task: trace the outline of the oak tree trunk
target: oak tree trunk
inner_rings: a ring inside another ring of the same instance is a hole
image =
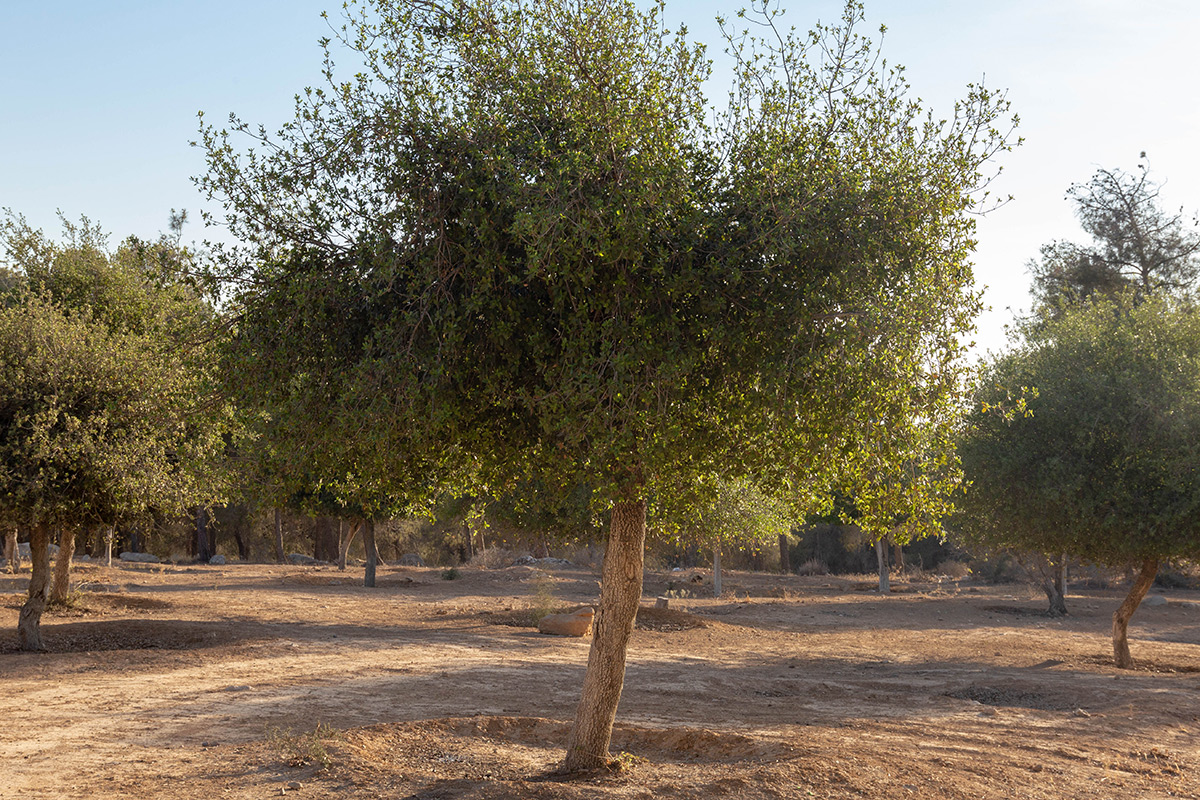
[[[339,537],[341,540],[338,562],[338,566],[339,570],[345,570],[347,561],[348,551],[362,523],[356,523],[349,527],[349,532],[344,534],[344,523],[339,520]]]
[[[4,557],[6,561],[6,572],[13,574],[19,573],[20,563],[20,558],[17,537],[18,539],[18,532],[16,528],[11,528],[5,531],[4,540]]]
[[[721,551],[720,542],[714,543],[713,558],[713,587],[714,597],[719,598],[723,592],[723,582],[721,558]]]
[[[1042,569],[1042,585],[1048,599],[1048,615],[1053,616],[1066,616],[1068,612],[1065,601],[1065,572],[1066,556],[1062,555],[1052,562],[1048,560]]]
[[[788,574],[791,572],[789,540],[787,534],[779,534],[780,564],[781,573]]]
[[[606,765],[612,729],[623,686],[627,645],[633,629],[642,590],[646,513],[646,500],[639,499],[615,503],[613,508],[602,570],[599,607],[593,623],[593,637],[580,700],[568,741],[564,769],[568,772],[596,769]]]
[[[76,533],[73,527],[65,526],[60,530],[59,539],[59,550],[53,571],[53,579],[49,598],[51,603],[64,603],[68,599],[70,587],[70,569],[76,542]]]
[[[206,563],[211,559],[213,555],[211,543],[209,538],[207,509],[202,506],[197,508],[195,524],[196,540],[196,556],[198,561]]]
[[[373,520],[367,519],[362,524],[364,539],[364,547],[366,551],[366,564],[364,582],[365,587],[372,588],[376,586],[376,572],[378,560],[378,553],[375,538],[375,528]]]
[[[40,624],[41,618],[47,604],[50,573],[49,544],[49,528],[43,523],[39,522],[30,530],[30,544],[32,573],[29,585],[28,598],[20,612],[18,626],[19,649],[29,651],[41,651],[45,649],[41,635]]]
[[[330,517],[322,516],[315,519],[314,534],[314,547],[313,556],[316,560],[331,563],[336,563],[339,551],[337,521]]]
[[[282,516],[280,508],[274,508],[274,542],[276,563],[282,564],[287,559],[284,550]]]
[[[877,559],[879,582],[878,591],[882,594],[890,594],[890,568],[888,558],[888,547],[884,536],[875,541],[875,547]]]
[[[1115,665],[1119,668],[1130,669],[1133,665],[1127,639],[1127,630],[1129,621],[1153,583],[1158,571],[1159,562],[1155,557],[1142,561],[1140,572],[1125,599],[1113,615],[1113,645]]]

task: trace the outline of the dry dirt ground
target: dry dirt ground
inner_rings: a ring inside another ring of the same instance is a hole
[[[521,625],[538,604],[572,605],[596,600],[597,575],[584,567],[463,569],[458,580],[443,580],[439,569],[386,568],[376,589],[361,588],[361,574],[328,567],[126,565],[110,568],[78,565],[82,590],[75,608],[44,619],[48,654],[17,653],[14,630],[27,576],[0,576],[0,798],[405,798],[1200,798],[1200,592],[1169,591],[1167,605],[1139,609],[1130,628],[1136,671],[1111,668],[1108,629],[1119,591],[1072,591],[1065,621],[1042,616],[1043,600],[1025,587],[973,585],[968,581],[905,583],[883,598],[863,579],[735,574],[726,577],[726,597],[672,599],[671,613],[646,612],[632,641],[610,772],[566,778],[554,774],[586,665],[588,640],[549,638]],[[647,573],[645,606],[676,582],[692,574]]]

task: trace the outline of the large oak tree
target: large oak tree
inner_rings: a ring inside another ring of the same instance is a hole
[[[956,388],[960,339],[978,305],[968,262],[982,164],[1007,145],[1001,96],[972,87],[951,122],[939,122],[907,95],[907,84],[856,31],[862,7],[851,2],[840,24],[804,36],[781,29],[769,5],[756,11],[770,39],[727,30],[738,69],[729,107],[713,120],[703,88],[710,71],[702,47],[664,29],[659,8],[644,12],[625,0],[436,0],[431,2],[351,4],[348,21],[327,44],[326,85],[299,96],[295,119],[273,135],[233,119],[231,131],[257,138],[259,145],[240,153],[227,129],[201,129],[210,169],[199,185],[226,206],[225,223],[245,245],[225,251],[226,272],[247,305],[290,278],[271,265],[322,264],[296,284],[302,307],[353,286],[355,316],[365,327],[338,378],[341,407],[358,409],[358,436],[404,445],[391,449],[398,470],[447,447],[472,455],[477,476],[499,483],[529,476],[547,485],[588,486],[609,520],[600,604],[580,703],[566,753],[568,770],[604,764],[640,592],[647,505],[686,502],[701,481],[748,479],[803,507],[821,503],[830,489],[908,462],[904,439],[885,430],[892,419],[943,427]],[[361,69],[346,81],[337,77],[334,59],[351,58]],[[918,505],[943,487],[919,483],[906,497]]]

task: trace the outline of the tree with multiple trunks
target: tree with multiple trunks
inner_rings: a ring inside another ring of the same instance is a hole
[[[960,449],[964,470],[971,483],[964,502],[969,523],[990,539],[1000,538],[1008,545],[1046,553],[1067,553],[1091,562],[1112,565],[1137,563],[1140,570],[1127,596],[1113,616],[1113,656],[1118,667],[1133,666],[1127,639],[1127,623],[1152,584],[1162,560],[1200,557],[1200,485],[1196,481],[1200,440],[1200,316],[1189,302],[1163,297],[1140,299],[1130,294],[1114,300],[1098,299],[1034,330],[1025,341],[992,363],[981,382],[977,406]]]
[[[226,207],[225,223],[243,246],[222,251],[225,275],[245,305],[288,284],[300,314],[343,296],[362,327],[331,396],[320,369],[282,367],[276,379],[298,386],[298,402],[357,409],[355,437],[376,444],[358,476],[413,471],[447,448],[471,455],[473,474],[500,487],[523,477],[550,487],[588,486],[608,526],[600,599],[582,695],[567,745],[566,770],[605,764],[641,587],[647,507],[687,504],[699,481],[751,479],[802,509],[823,504],[830,490],[894,466],[899,453],[876,428],[916,404],[930,405],[929,424],[940,424],[955,401],[961,337],[978,307],[968,259],[984,163],[1009,146],[1003,97],[973,86],[950,122],[938,122],[910,97],[902,72],[881,62],[876,48],[856,32],[863,10],[850,2],[840,23],[803,36],[782,29],[770,3],[754,9],[769,39],[728,31],[738,73],[727,110],[712,123],[702,89],[710,71],[702,47],[664,28],[660,6],[644,12],[625,0],[451,0],[405,4],[354,2],[336,38],[362,66],[345,82],[337,78],[331,41],[326,41],[326,86],[299,95],[295,118],[274,135],[231,118],[229,129],[201,128],[209,169],[198,184]],[[259,140],[247,152],[234,148],[238,133]]]
[[[49,578],[48,532],[57,528],[63,532],[60,559],[70,560],[76,530],[89,525],[111,525],[160,510],[181,509],[189,498],[208,499],[219,481],[214,465],[225,444],[222,405],[207,401],[213,363],[212,314],[192,291],[166,276],[133,249],[136,240],[129,240],[113,254],[105,250],[103,233],[89,223],[67,227],[66,242],[52,242],[11,214],[3,228],[5,257],[20,277],[0,301],[0,502],[0,518],[16,521],[30,530],[32,578],[18,628],[22,648],[41,649],[40,619],[47,601]],[[64,591],[68,571],[61,560],[57,575]]]

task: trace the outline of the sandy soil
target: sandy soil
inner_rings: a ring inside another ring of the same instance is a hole
[[[27,577],[0,576],[0,770],[0,798],[424,798],[1200,798],[1200,592],[1169,591],[1167,605],[1139,609],[1130,629],[1137,670],[1111,668],[1108,629],[1119,591],[1072,591],[1070,617],[1059,621],[1040,614],[1045,601],[1024,587],[900,581],[895,594],[881,598],[865,580],[736,574],[726,577],[726,597],[672,599],[672,613],[645,612],[634,636],[613,750],[620,763],[611,773],[566,779],[554,774],[586,664],[588,640],[546,637],[520,624],[549,591],[563,607],[596,600],[596,573],[584,568],[462,570],[459,580],[442,580],[440,570],[387,568],[373,591],[360,587],[361,573],[327,567],[125,565],[109,569],[81,563],[76,573],[83,590],[76,608],[45,618],[46,654],[17,653],[14,629]],[[646,605],[672,581],[686,582],[690,574],[647,574]]]

